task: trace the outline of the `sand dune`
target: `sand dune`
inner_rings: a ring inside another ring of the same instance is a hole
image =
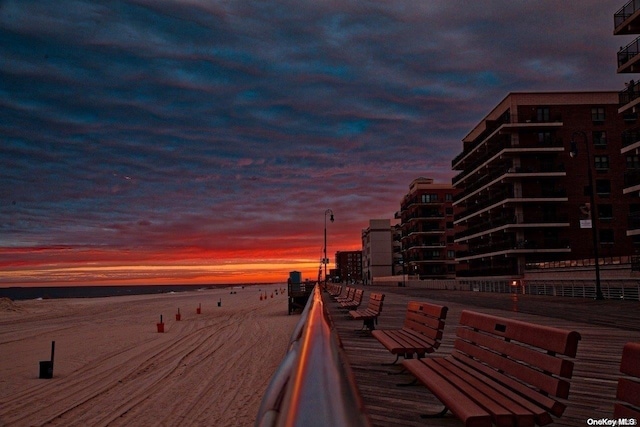
[[[258,288],[248,287],[233,294],[227,289],[172,294],[86,299],[23,301],[2,304],[12,309],[0,310],[0,425],[164,426],[252,426],[264,391],[285,353],[289,337],[299,316],[287,316],[287,297],[281,294],[260,302]],[[39,360],[49,360],[51,341],[56,341],[54,379],[39,379]],[[162,313],[166,333],[157,333],[156,326]],[[270,296],[276,286],[260,287]],[[179,322],[174,319],[179,307],[183,319]],[[201,314],[195,314],[199,303],[203,309]],[[219,298],[223,298],[221,307],[216,306]]]

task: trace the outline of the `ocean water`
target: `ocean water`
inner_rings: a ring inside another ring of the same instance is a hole
[[[244,285],[138,285],[134,286],[73,286],[51,287],[16,287],[0,288],[0,298],[5,297],[15,301],[16,300],[64,298],[87,298],[130,295],[157,294],[163,293],[193,291],[200,289],[213,289]]]

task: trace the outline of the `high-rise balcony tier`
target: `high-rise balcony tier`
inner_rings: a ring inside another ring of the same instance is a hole
[[[545,189],[537,193],[527,193],[519,195],[515,195],[512,189],[508,189],[490,196],[479,198],[473,201],[473,204],[469,204],[466,210],[454,216],[454,223],[458,224],[463,221],[472,219],[473,217],[495,209],[503,209],[511,205],[515,205],[527,203],[535,206],[544,203],[555,203],[568,202],[568,198],[565,190],[561,189],[556,190],[552,189]]]
[[[471,144],[465,145],[463,152],[456,156],[452,162],[452,169],[457,170],[468,169],[467,162],[477,162],[476,156],[481,156],[486,155],[481,152],[480,148],[487,144],[504,135],[522,131],[527,131],[531,132],[536,130],[543,131],[557,129],[563,126],[562,118],[558,116],[548,121],[535,121],[535,119],[528,119],[522,122],[513,122],[501,124],[498,128],[484,137],[479,138]],[[518,117],[511,116],[516,119]]]
[[[640,72],[640,56],[637,55],[640,53],[640,36],[620,50],[617,54],[617,60],[618,66],[617,73],[636,73]]]
[[[454,206],[460,206],[468,199],[474,199],[478,194],[482,192],[498,186],[503,186],[505,182],[509,182],[515,180],[519,180],[523,181],[530,178],[537,179],[547,178],[552,181],[558,178],[566,176],[563,165],[557,165],[557,166],[542,170],[533,170],[529,168],[511,168],[494,170],[485,174],[479,174],[476,182],[471,184],[453,198],[453,202]],[[484,200],[485,206],[487,202],[486,197],[482,197]],[[552,193],[549,197],[555,197]],[[476,204],[480,202],[475,201]]]
[[[505,238],[505,240],[489,242],[483,245],[474,245],[473,250],[462,253],[456,259],[459,261],[468,261],[481,258],[502,257],[537,254],[570,253],[569,241],[566,239],[559,239],[551,240],[547,239],[542,241],[530,240],[515,242],[510,239]]]
[[[455,243],[463,243],[469,240],[497,232],[513,232],[526,229],[559,228],[570,227],[568,215],[542,215],[534,213],[527,213],[526,217],[508,216],[498,217],[483,221],[478,221],[476,224],[470,225],[462,232],[456,233],[455,238]]]
[[[640,0],[631,0],[614,14],[614,35],[621,35],[636,34],[640,33]]]

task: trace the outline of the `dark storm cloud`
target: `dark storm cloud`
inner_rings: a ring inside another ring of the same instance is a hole
[[[485,1],[470,2],[256,1],[44,1],[8,0],[0,3],[0,198],[0,248],[57,245],[87,245],[112,248],[245,248],[245,238],[261,243],[267,235],[273,248],[315,245],[327,206],[340,218],[333,231],[352,246],[357,246],[361,229],[371,217],[391,217],[411,180],[423,174],[444,182],[451,177],[450,161],[461,149],[460,139],[511,90],[619,90],[624,78],[615,74],[615,51],[622,42],[611,35],[617,1],[539,2]]]

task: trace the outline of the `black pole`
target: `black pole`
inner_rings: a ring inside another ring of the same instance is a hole
[[[52,341],[51,346],[51,365],[53,366],[54,359],[55,347],[55,341]]]
[[[593,252],[595,260],[596,290],[596,300],[603,300],[604,298],[601,287],[599,260],[598,225],[598,218],[597,207],[595,203],[595,184],[593,180],[593,177],[589,144],[586,133],[581,131],[577,131],[572,134],[572,141],[574,141],[574,136],[579,133],[584,139],[586,149],[588,170],[589,192],[591,208],[590,207],[591,219],[591,223],[593,247]]]

